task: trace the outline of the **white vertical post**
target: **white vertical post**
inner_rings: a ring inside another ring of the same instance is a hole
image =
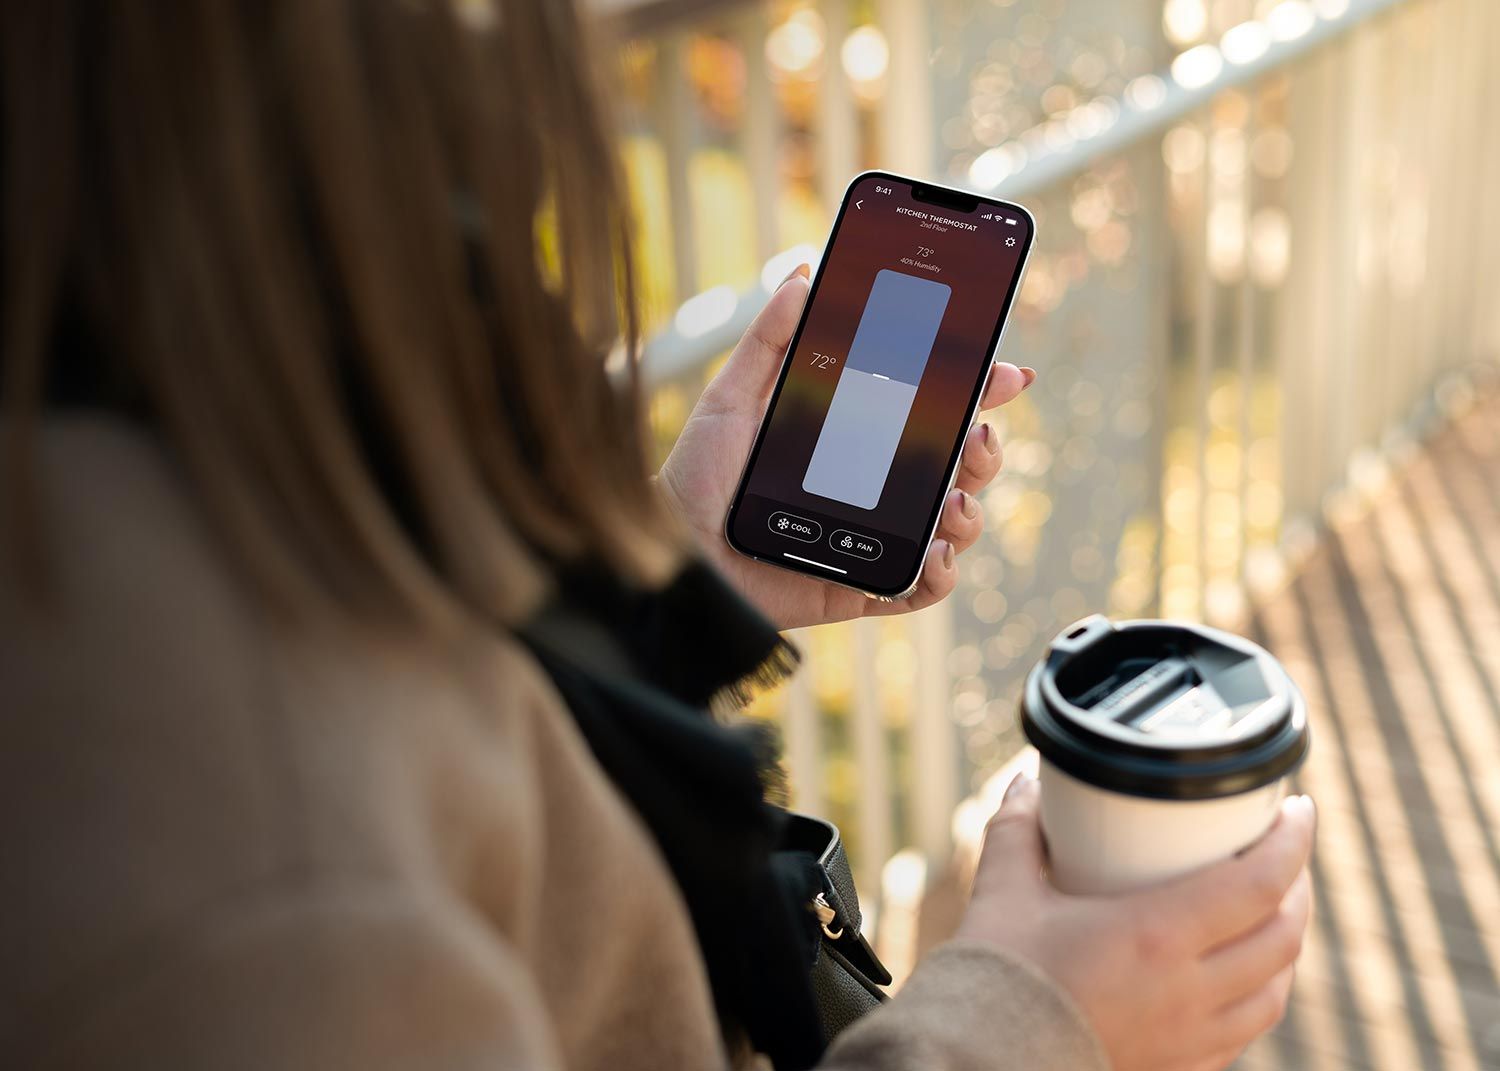
[[[763,5],[752,5],[738,15],[735,22],[736,35],[742,49],[746,66],[746,93],[739,148],[744,160],[750,186],[757,257],[763,262],[780,248],[777,202],[780,185],[779,150],[779,112],[765,54],[767,22]]]
[[[1477,280],[1493,280],[1500,276],[1500,241],[1495,237],[1500,229],[1500,204],[1494,196],[1485,196],[1480,199],[1479,209],[1482,213],[1481,270],[1473,277]],[[1489,361],[1500,363],[1500,301],[1481,300],[1476,303],[1478,349]],[[1481,125],[1475,141],[1484,151],[1485,161],[1478,171],[1484,176],[1494,176],[1500,169],[1500,108],[1488,106],[1481,109]],[[1473,35],[1476,47],[1486,47],[1500,35],[1500,12],[1490,0],[1477,0],[1471,5],[1479,22],[1480,30]],[[1484,82],[1478,91],[1479,99],[1490,102],[1496,99],[1500,86],[1494,63],[1481,64]]]
[[[1192,344],[1195,390],[1193,418],[1196,426],[1196,493],[1194,562],[1196,570],[1195,610],[1199,618],[1207,616],[1206,593],[1208,574],[1208,492],[1207,461],[1210,430],[1208,409],[1214,361],[1215,318],[1217,285],[1210,270],[1209,239],[1210,204],[1214,196],[1214,175],[1212,146],[1213,122],[1206,118],[1197,122],[1206,148],[1200,170],[1199,197],[1192,233],[1192,254],[1196,259],[1196,278],[1193,340]]]
[[[1169,425],[1172,414],[1171,391],[1165,386],[1172,381],[1173,361],[1171,327],[1176,296],[1174,286],[1165,273],[1141,272],[1140,305],[1150,309],[1149,331],[1143,338],[1142,368],[1158,386],[1153,392],[1153,411],[1142,458],[1148,473],[1142,502],[1149,510],[1155,528],[1149,571],[1152,596],[1143,610],[1148,617],[1161,614],[1167,528],[1164,493],[1165,463]],[[1160,153],[1160,138],[1152,137],[1144,150],[1137,149],[1141,203],[1152,209],[1142,213],[1137,250],[1144,263],[1165,262],[1172,256],[1177,238],[1168,222],[1172,193]],[[1145,161],[1138,158],[1149,153]]]
[[[1322,196],[1327,188],[1324,112],[1316,103],[1332,84],[1330,57],[1314,55],[1305,69],[1293,75],[1292,100],[1286,124],[1296,152],[1284,195],[1291,237],[1289,266],[1276,298],[1274,372],[1283,389],[1279,444],[1283,501],[1283,532],[1287,521],[1309,520],[1316,507],[1310,440],[1327,365],[1321,329],[1319,278],[1314,266],[1315,251],[1320,241],[1326,241],[1328,219]]]
[[[894,838],[887,736],[877,688],[876,667],[879,621],[864,618],[853,625],[854,657],[852,728],[853,744],[857,773],[857,801],[856,818],[859,835],[859,855],[853,862],[858,887],[874,891],[883,866],[894,849]]]
[[[1316,241],[1309,243],[1311,276],[1323,297],[1313,304],[1313,314],[1321,323],[1319,352],[1313,357],[1322,364],[1319,404],[1312,417],[1325,413],[1321,436],[1316,425],[1309,429],[1307,462],[1315,468],[1315,510],[1335,483],[1341,481],[1351,445],[1352,410],[1356,401],[1348,394],[1347,356],[1356,346],[1349,334],[1355,323],[1358,284],[1357,273],[1358,194],[1362,171],[1356,156],[1360,149],[1351,99],[1359,92],[1358,69],[1349,44],[1342,42],[1334,47],[1328,81],[1323,85],[1317,101],[1325,121],[1318,144],[1305,146],[1323,154],[1328,169],[1327,218],[1318,228]]]
[[[657,76],[653,105],[654,124],[662,139],[669,202],[672,207],[672,241],[678,301],[693,295],[698,288],[693,202],[689,176],[689,165],[693,139],[694,103],[688,90],[683,53],[685,34],[671,31],[658,41]]]
[[[945,861],[951,846],[951,816],[959,800],[957,736],[951,716],[951,687],[947,661],[952,632],[950,610],[946,601],[916,613],[908,619],[915,648],[917,669],[911,725],[913,833],[917,848],[932,861]]]
[[[878,112],[880,154],[884,165],[892,170],[921,177],[930,175],[934,165],[934,118],[931,89],[933,76],[929,60],[929,6],[912,0],[877,0],[877,20],[887,40],[889,51],[886,89]]]
[[[1342,224],[1334,250],[1342,250],[1356,270],[1348,272],[1343,301],[1336,309],[1339,343],[1333,351],[1336,358],[1334,386],[1338,403],[1329,412],[1337,431],[1332,477],[1324,491],[1346,482],[1349,462],[1357,449],[1369,441],[1365,429],[1375,377],[1368,366],[1368,344],[1374,333],[1369,326],[1378,280],[1359,275],[1360,237],[1371,233],[1377,212],[1372,210],[1370,170],[1378,160],[1370,150],[1378,144],[1384,118],[1374,98],[1381,76],[1377,39],[1371,34],[1354,33],[1348,44],[1347,94],[1340,103],[1350,135],[1338,157],[1348,181],[1340,186],[1346,193],[1338,218]],[[1373,252],[1378,272],[1388,270],[1383,250]]]
[[[1480,169],[1484,142],[1475,132],[1483,129],[1481,110],[1494,111],[1493,98],[1484,95],[1482,88],[1492,64],[1487,61],[1496,39],[1475,32],[1483,23],[1483,16],[1468,3],[1451,3],[1443,21],[1449,29],[1449,40],[1463,63],[1449,82],[1447,94],[1438,107],[1451,100],[1456,117],[1447,126],[1459,157],[1450,172],[1457,187],[1446,201],[1450,211],[1462,217],[1462,242],[1450,242],[1449,253],[1447,288],[1454,294],[1450,312],[1453,325],[1452,344],[1457,358],[1467,364],[1477,357],[1477,337],[1474,328],[1474,309],[1479,302],[1491,300],[1478,292],[1486,279],[1493,283],[1493,278],[1478,274],[1481,247],[1494,244],[1492,233],[1485,232],[1476,240],[1476,215],[1487,201],[1493,201],[1493,173]],[[1432,54],[1440,57],[1446,54],[1439,49]]]
[[[1251,412],[1255,397],[1256,344],[1257,285],[1253,279],[1251,248],[1252,227],[1259,184],[1255,179],[1255,170],[1249,163],[1250,149],[1258,129],[1253,110],[1245,130],[1246,157],[1241,176],[1241,224],[1243,231],[1242,266],[1237,291],[1236,365],[1239,382],[1240,411],[1237,431],[1239,450],[1239,468],[1236,492],[1239,504],[1240,545],[1236,569],[1237,581],[1243,590],[1246,581],[1249,556],[1248,520],[1250,453],[1254,439]]]
[[[1426,169],[1427,232],[1424,253],[1428,268],[1412,308],[1416,328],[1412,351],[1407,357],[1415,367],[1420,391],[1430,391],[1438,378],[1444,358],[1438,338],[1441,312],[1434,298],[1440,261],[1445,249],[1444,211],[1443,202],[1447,194],[1440,158],[1441,124],[1430,121],[1434,113],[1440,114],[1441,101],[1433,96],[1441,68],[1449,62],[1447,57],[1433,55],[1434,44],[1429,40],[1427,47],[1413,50],[1399,70],[1403,73],[1415,67],[1416,73],[1406,95],[1417,95],[1409,106],[1417,135],[1403,150],[1416,153]],[[1403,19],[1389,31],[1404,42],[1405,36],[1401,31]]]
[[[786,760],[791,783],[792,804],[799,809],[814,814],[822,814],[824,809],[823,779],[820,717],[815,697],[811,659],[804,659],[804,663],[788,682],[783,718]],[[789,638],[804,653],[809,649],[806,633],[797,633]]]
[[[817,130],[817,157],[820,194],[825,209],[831,214],[858,167],[855,114],[852,92],[841,62],[841,47],[850,30],[850,0],[825,0],[821,6],[826,29],[823,76],[819,84]]]
[[[1459,202],[1459,176],[1455,174],[1461,144],[1473,138],[1473,126],[1461,127],[1465,100],[1476,88],[1461,78],[1462,56],[1461,38],[1471,36],[1470,27],[1459,25],[1460,14],[1443,4],[1440,10],[1424,13],[1430,15],[1429,54],[1436,54],[1426,111],[1436,143],[1431,158],[1432,211],[1429,223],[1437,255],[1429,261],[1428,293],[1437,317],[1432,327],[1440,363],[1449,368],[1467,356],[1458,352],[1456,314],[1461,292],[1473,286],[1461,263],[1451,263],[1472,240],[1472,205]]]

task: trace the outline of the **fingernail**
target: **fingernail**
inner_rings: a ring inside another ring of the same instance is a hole
[[[953,543],[945,541],[943,556],[944,568],[952,568],[954,563],[955,553]]]
[[[973,495],[961,490],[961,507],[963,515],[967,518],[972,519],[978,514],[978,505],[976,500]]]
[[[988,452],[993,455],[998,451],[999,446],[998,437],[991,424],[986,422],[981,427],[981,438]]]
[[[810,265],[804,262],[799,264],[790,271],[777,286],[777,290],[796,277],[800,275],[804,278],[808,278],[810,274]]]
[[[1288,815],[1312,824],[1316,823],[1316,810],[1312,800],[1305,794],[1288,796],[1285,805]]]
[[[1030,387],[1037,377],[1037,373],[1035,369],[1027,366],[1022,366],[1019,370],[1024,378],[1023,390]]]
[[[1013,778],[1003,794],[1002,801],[1002,805],[1010,800],[1017,791],[1022,789],[1032,781],[1028,774],[1024,770],[1018,772]]]

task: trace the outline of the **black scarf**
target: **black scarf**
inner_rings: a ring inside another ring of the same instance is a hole
[[[820,887],[813,857],[778,849],[784,812],[765,801],[775,748],[770,732],[754,726],[723,726],[707,708],[722,697],[742,701],[749,690],[778,681],[796,667],[797,655],[768,622],[702,563],[692,563],[667,588],[654,592],[632,591],[602,571],[575,571],[562,579],[558,597],[520,633],[555,683],[599,763],[651,830],[687,902],[727,1040],[742,1040],[771,1059],[778,1071],[799,1071],[815,1063],[825,1048],[808,976],[817,949],[817,923],[805,907]]]

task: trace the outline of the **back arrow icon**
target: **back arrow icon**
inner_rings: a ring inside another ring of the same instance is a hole
[[[862,199],[856,201],[856,208],[861,210],[862,206]]]

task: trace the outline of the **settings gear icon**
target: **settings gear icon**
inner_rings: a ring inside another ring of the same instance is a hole
[[[1012,236],[1005,239],[1005,243],[1007,247],[1014,247],[1016,243],[1016,239]]]

